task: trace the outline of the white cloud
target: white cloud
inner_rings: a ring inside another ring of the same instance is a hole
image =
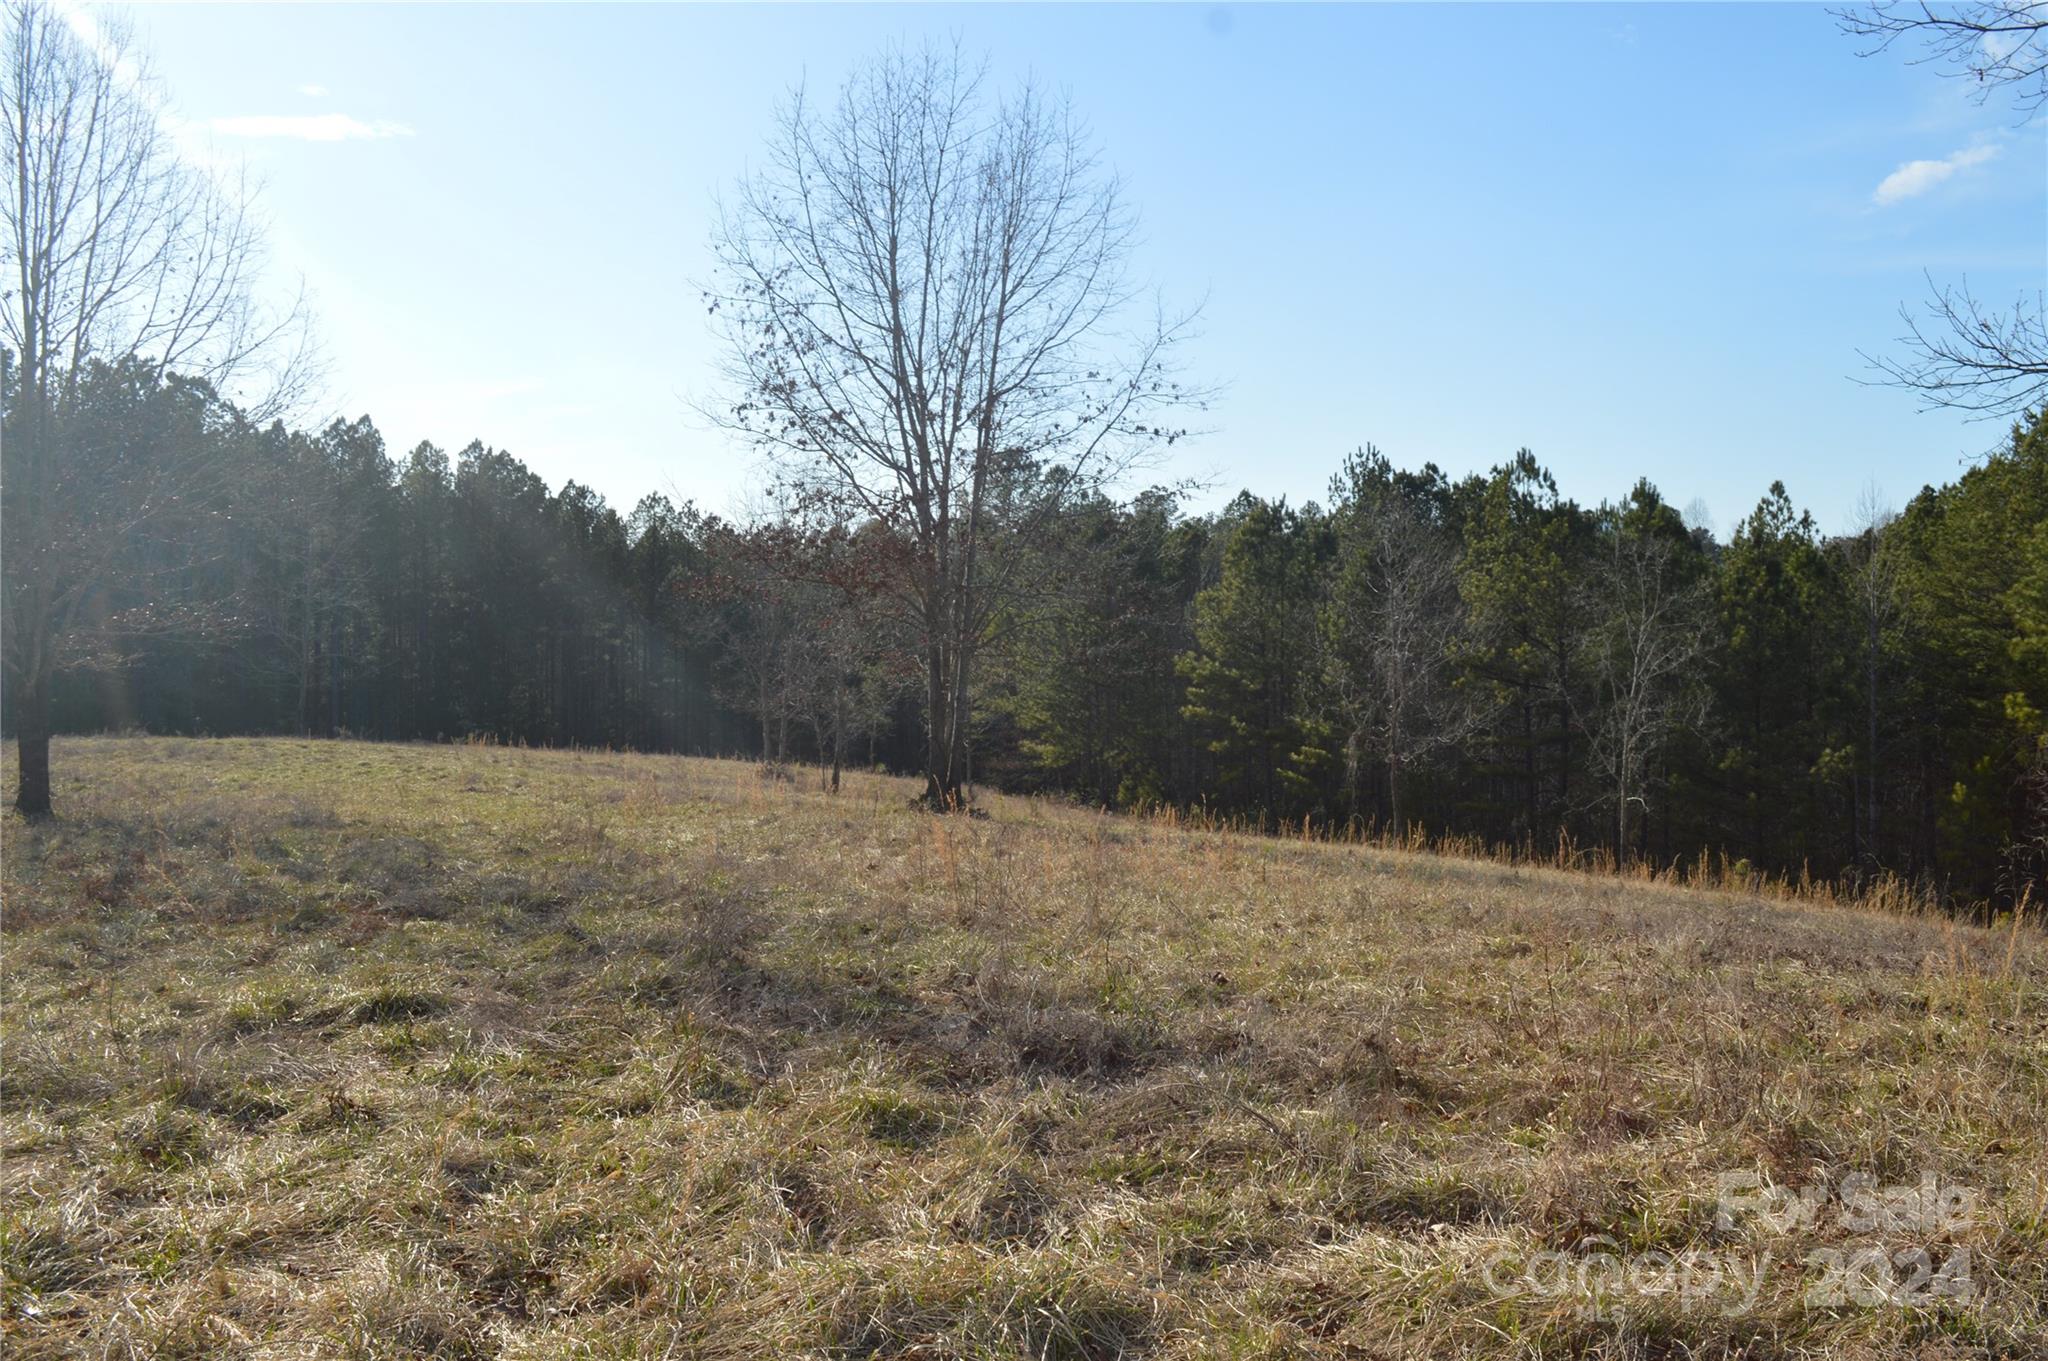
[[[1879,184],[1872,197],[1878,205],[1888,205],[1923,194],[1949,179],[1960,170],[1989,161],[1998,154],[1996,145],[1983,144],[1957,151],[1939,160],[1916,160],[1903,163]]]
[[[1995,69],[2003,66],[2006,62],[2024,43],[2025,35],[2020,33],[1986,32],[1979,38],[1979,46],[1988,65]]]
[[[367,122],[339,112],[316,115],[254,115],[214,118],[208,125],[214,133],[228,137],[333,142],[412,136],[414,130],[404,123],[387,120]]]
[[[297,91],[302,95],[313,98],[321,98],[326,96],[330,93],[328,87],[315,83],[301,85]]]

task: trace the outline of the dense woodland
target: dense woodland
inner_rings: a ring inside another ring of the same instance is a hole
[[[1960,902],[2025,901],[2048,869],[2048,336],[2037,304],[1989,314],[1964,290],[1946,290],[1886,376],[1932,403],[2020,418],[2005,444],[1958,479],[1832,538],[1774,484],[1723,544],[1641,482],[1614,501],[1580,506],[1528,450],[1463,479],[1364,449],[1333,460],[1327,498],[1295,507],[1247,492],[1209,515],[1137,476],[1206,402],[1175,362],[1195,315],[1132,316],[1135,215],[1072,111],[1029,84],[999,94],[955,49],[889,50],[855,72],[835,101],[789,99],[761,167],[719,217],[706,308],[725,345],[725,432],[763,457],[769,508],[738,524],[650,495],[625,512],[573,481],[556,490],[502,449],[390,451],[369,418],[295,429],[310,381],[304,312],[263,302],[260,234],[238,183],[194,169],[169,142],[117,30],[86,44],[55,8],[11,3],[0,92],[9,191],[0,202],[11,280],[0,313],[6,423],[0,533],[7,731],[18,736],[16,809],[51,814],[50,733],[132,729],[615,746],[815,763],[828,783],[849,763],[923,773],[934,810],[960,811],[977,783],[1058,791],[1106,808],[1183,808],[1272,828],[1467,838],[1541,857],[1584,847],[1608,859],[1857,882],[1888,873]]]
[[[1244,493],[1215,514],[1188,514],[1172,491],[1061,501],[1055,530],[1014,543],[1031,582],[989,626],[971,709],[972,779],[1124,808],[1172,805],[1299,827],[1445,830],[1548,853],[1562,840],[1666,863],[1710,851],[1770,872],[1845,877],[1890,870],[1959,896],[2014,896],[2040,878],[2048,829],[2048,421],[2037,419],[1976,467],[1852,535],[1828,536],[1776,485],[1723,543],[1682,519],[1647,482],[1596,508],[1573,503],[1528,451],[1470,478],[1402,468],[1370,448],[1340,461],[1326,502],[1295,506]],[[916,637],[891,604],[896,551],[880,528],[790,515],[739,526],[650,495],[624,513],[573,481],[555,491],[511,454],[475,443],[453,456],[427,444],[395,457],[367,418],[308,433],[252,421],[201,383],[117,364],[96,367],[63,431],[75,485],[130,492],[68,498],[73,537],[98,543],[52,699],[56,730],[252,733],[597,745],[917,769],[924,743]],[[129,514],[158,485],[180,489],[133,530],[94,515]],[[1033,474],[998,502],[1031,515]]]

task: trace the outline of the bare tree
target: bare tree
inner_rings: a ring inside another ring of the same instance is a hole
[[[811,586],[815,602],[795,652],[796,686],[820,763],[821,788],[838,794],[849,745],[862,733],[866,707],[861,702],[874,633],[850,602],[833,594],[827,586]]]
[[[1952,68],[1946,73],[1977,82],[1980,102],[1996,91],[2008,91],[2023,114],[2031,115],[2048,102],[2048,0],[1961,0],[1957,3],[1935,3],[1931,0],[1879,0],[1870,5],[1832,11],[1843,31],[1865,41],[1863,56],[1886,51],[1902,39],[1921,44],[1925,52],[1917,62],[1934,62]]]
[[[1924,317],[1916,317],[1908,307],[1900,310],[1908,330],[1898,338],[1904,357],[1863,356],[1880,377],[1875,381],[1917,394],[1925,409],[1946,408],[1969,412],[1985,419],[2021,416],[2048,403],[2048,318],[2040,294],[2018,297],[2008,312],[1985,307],[1970,291],[1967,281],[1951,286],[1936,286],[1931,277]]]
[[[1636,810],[1649,811],[1649,770],[1672,735],[1704,717],[1704,693],[1694,673],[1706,647],[1702,583],[1684,581],[1678,570],[1679,543],[1670,535],[1628,524],[1625,518],[1609,533],[1608,552],[1595,585],[1602,617],[1591,651],[1599,705],[1585,726],[1590,735],[1589,760],[1603,777],[1602,799],[1613,815],[1617,863],[1626,861],[1631,851],[1632,818]]]
[[[2039,294],[2018,296],[2008,311],[1988,306],[1972,295],[1967,283],[1937,286],[1931,277],[1922,316],[1902,307],[1906,330],[1898,339],[1902,357],[1862,356],[1879,376],[1872,381],[1915,393],[1927,409],[1949,408],[1988,418],[2018,417],[2048,402],[2048,317]],[[2048,102],[2048,0],[1961,0],[1953,4],[1928,0],[1878,0],[1874,4],[1832,11],[1843,31],[1864,41],[1864,57],[1886,52],[1902,40],[1920,44],[1923,54],[1911,60],[1944,65],[1946,74],[1975,82],[1978,101],[2007,94],[2024,121],[2033,119]]]
[[[978,649],[1002,602],[1001,580],[986,569],[996,535],[1036,535],[1068,495],[1100,484],[1179,432],[1158,425],[1163,410],[1189,401],[1167,362],[1190,322],[1156,316],[1134,336],[1120,330],[1135,301],[1124,271],[1135,225],[1115,178],[1102,172],[1086,134],[1069,112],[1028,86],[992,102],[955,52],[891,53],[861,68],[829,109],[816,108],[800,90],[785,108],[765,169],[743,185],[715,237],[720,277],[707,296],[728,343],[732,404],[712,414],[775,458],[802,508],[833,523],[872,521],[903,547],[899,599],[917,624],[924,655],[928,802],[958,808],[966,773],[970,675]],[[1038,478],[1053,491],[1020,504],[1005,487]]]
[[[1409,774],[1439,751],[1457,744],[1478,720],[1469,699],[1455,687],[1455,647],[1463,628],[1455,539],[1415,495],[1403,493],[1387,460],[1374,449],[1352,456],[1333,489],[1338,539],[1334,576],[1320,631],[1327,689],[1344,741],[1346,773],[1356,807],[1366,757],[1374,757],[1384,769],[1389,826],[1397,837],[1407,826],[1406,794]]]
[[[253,408],[259,418],[290,398],[305,375],[304,314],[295,306],[276,316],[257,304],[261,238],[242,184],[221,182],[181,160],[163,128],[142,58],[121,30],[103,30],[89,43],[43,0],[13,0],[6,9],[5,68],[0,74],[0,116],[8,181],[0,216],[7,254],[0,331],[13,362],[4,450],[5,667],[14,695],[21,764],[15,807],[28,817],[49,813],[49,703],[52,675],[72,651],[119,543],[174,509],[189,512],[203,462],[189,458],[113,484],[68,464],[64,425],[94,365],[137,361],[159,377],[174,372],[219,390],[245,381],[263,389]]]

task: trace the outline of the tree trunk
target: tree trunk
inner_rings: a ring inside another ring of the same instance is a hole
[[[1406,829],[1400,777],[1404,754],[1404,741],[1398,706],[1389,714],[1387,765],[1389,792],[1389,809],[1393,833],[1398,842],[1405,838]]]
[[[302,737],[313,736],[312,703],[312,688],[315,662],[314,625],[309,602],[307,615],[301,621],[300,642],[298,701],[298,727]]]
[[[835,795],[840,791],[842,769],[844,760],[846,720],[845,686],[835,684],[832,732],[830,791]]]
[[[972,646],[964,639],[955,644],[953,695],[948,716],[951,735],[949,746],[949,765],[957,810],[965,811],[972,797],[970,713],[968,694],[969,669],[973,653]]]
[[[342,695],[343,659],[341,641],[341,615],[337,612],[330,616],[328,649],[329,683],[327,737],[339,737],[343,719]]]
[[[1753,663],[1751,670],[1751,701],[1750,744],[1753,769],[1760,774],[1762,768],[1763,726],[1761,717],[1763,684],[1760,663]],[[1768,858],[1764,855],[1766,804],[1757,787],[1760,781],[1754,773],[1750,781],[1749,799],[1752,815],[1752,835],[1751,856],[1760,863]]]
[[[1616,867],[1617,873],[1625,867],[1628,851],[1629,813],[1628,782],[1624,779],[1617,782],[1616,812],[1617,826],[1615,845]]]
[[[1356,823],[1363,804],[1363,763],[1361,750],[1362,742],[1360,734],[1355,727],[1347,737],[1345,749],[1345,759],[1347,798],[1351,820]]]
[[[1390,759],[1387,767],[1390,825],[1397,845],[1405,836],[1405,816],[1403,807],[1399,759]]]
[[[26,818],[48,817],[51,813],[49,752],[50,738],[50,678],[47,667],[38,665],[20,694],[17,715],[19,771],[15,809]]]
[[[952,761],[953,725],[950,714],[951,689],[948,680],[944,645],[935,642],[929,649],[927,658],[928,722],[926,770],[927,778],[926,802],[936,811],[951,811],[959,807],[960,795],[957,770]]]
[[[1866,622],[1867,670],[1867,786],[1865,792],[1865,825],[1863,831],[1862,857],[1869,872],[1875,873],[1879,863],[1878,849],[1880,773],[1878,748],[1880,637],[1876,618],[1873,614]]]

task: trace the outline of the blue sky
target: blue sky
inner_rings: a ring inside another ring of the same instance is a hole
[[[2048,129],[1898,56],[1861,59],[1819,5],[1158,6],[157,6],[134,15],[180,120],[261,175],[276,267],[310,285],[333,370],[325,409],[374,417],[396,456],[423,438],[453,450],[475,437],[513,451],[555,484],[573,476],[627,509],[647,489],[728,511],[753,479],[751,459],[693,416],[689,400],[713,394],[715,347],[699,300],[714,198],[759,157],[777,102],[795,81],[834,88],[850,63],[892,41],[956,37],[1005,83],[1029,75],[1069,93],[1144,216],[1137,270],[1174,301],[1208,300],[1189,375],[1223,386],[1203,434],[1147,479],[1203,478],[1209,507],[1240,489],[1319,497],[1344,451],[1371,440],[1398,462],[1477,471],[1530,446],[1574,497],[1594,504],[1646,474],[1679,506],[1699,498],[1723,534],[1777,477],[1830,528],[1848,525],[1867,485],[1901,505],[1924,483],[1948,480],[2001,436],[1997,427],[1919,411],[1906,395],[1857,385],[1858,349],[1886,348],[1929,271],[1998,301],[2043,288],[2048,269]]]

